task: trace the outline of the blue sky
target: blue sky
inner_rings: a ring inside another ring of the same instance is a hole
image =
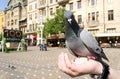
[[[10,0],[0,0],[0,10],[4,10],[7,5],[9,1]]]

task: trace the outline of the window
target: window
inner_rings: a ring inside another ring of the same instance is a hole
[[[98,33],[99,29],[92,29],[88,30],[90,33],[94,34]]]
[[[70,3],[70,11],[74,10],[73,9],[73,3]]]
[[[53,3],[53,0],[50,0],[50,3]]]
[[[53,13],[53,8],[50,8],[50,15],[54,14]]]
[[[97,10],[96,15],[96,21],[100,20],[99,19],[99,12]]]
[[[32,5],[29,5],[29,10],[32,10]]]
[[[90,0],[88,0],[88,6],[90,6]]]
[[[35,29],[34,25],[33,23],[32,31],[36,30]]]
[[[65,9],[66,5],[61,6]]]
[[[114,14],[113,10],[108,10],[108,21],[113,20],[114,20],[114,15],[112,14]]]
[[[116,28],[108,28],[107,31],[109,33],[115,33],[116,32]]]
[[[58,5],[56,8],[56,12],[59,8],[59,7]]]
[[[11,17],[13,17],[14,13],[13,11],[11,14]]]
[[[4,18],[2,18],[2,22],[4,22]]]
[[[88,13],[88,23],[90,20],[90,13]]]
[[[81,24],[82,20],[82,15],[78,15],[78,24]]]
[[[17,25],[17,19],[15,19],[15,25]]]
[[[42,15],[45,16],[46,16],[46,10],[44,10],[46,9],[42,10]]]
[[[32,25],[30,23],[29,27],[29,31],[32,31]]]
[[[95,0],[91,0],[91,5],[95,5]]]
[[[10,24],[9,20],[7,25],[9,26]]]
[[[29,20],[32,20],[32,14],[29,15]]]
[[[10,18],[10,13],[8,13],[7,16],[7,18]]]
[[[37,9],[37,3],[35,3],[35,9]]]
[[[35,13],[35,19],[37,19],[37,13]]]
[[[11,19],[11,25],[15,24],[14,23],[13,19],[12,21]]]
[[[95,12],[92,12],[92,19],[94,22],[95,18]]]
[[[81,7],[81,0],[77,2],[78,6],[78,9],[82,8]]]

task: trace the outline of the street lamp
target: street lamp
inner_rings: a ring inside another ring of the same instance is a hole
[[[41,36],[40,34],[41,38],[40,36],[41,40],[41,44],[43,44],[43,33],[44,25],[42,24],[43,22],[42,15],[40,21],[40,26]]]
[[[40,24],[40,29],[41,33],[40,37],[41,35],[41,44],[43,44],[43,33],[44,25]]]

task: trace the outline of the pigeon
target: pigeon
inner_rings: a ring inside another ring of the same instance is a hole
[[[80,27],[74,17],[73,13],[70,11],[66,11],[64,14],[65,19],[66,23],[65,38],[66,47],[67,47],[70,52],[77,57],[88,57],[88,58],[90,57],[91,59],[95,59],[95,60],[100,62],[102,65],[106,67],[106,66],[109,67],[109,65],[101,59],[105,59],[105,60],[109,61],[105,54],[103,50],[99,45],[99,44],[95,38],[96,37],[93,37],[91,33],[88,31],[80,28]]]
[[[8,67],[12,69],[16,69],[16,67],[12,65],[9,64]]]

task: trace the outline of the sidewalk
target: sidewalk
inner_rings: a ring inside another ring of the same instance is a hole
[[[26,52],[15,52],[11,53],[13,52],[6,54],[7,53],[2,53],[1,51],[0,56],[0,79],[91,79],[87,76],[83,76],[74,78],[72,78],[69,76],[65,74],[60,71],[59,70],[57,66],[57,62],[58,56],[61,52],[67,52],[68,54],[68,50],[65,48],[57,48],[59,47],[48,48],[48,51],[40,51],[39,46],[38,47],[34,46],[35,47],[28,47],[28,51]],[[119,59],[120,53],[120,49],[107,48],[105,49],[104,50],[107,56],[110,60],[109,65],[110,63],[110,66],[116,69],[120,69],[120,63]],[[73,56],[69,53],[70,58],[73,58]],[[14,68],[11,67],[14,66]]]

